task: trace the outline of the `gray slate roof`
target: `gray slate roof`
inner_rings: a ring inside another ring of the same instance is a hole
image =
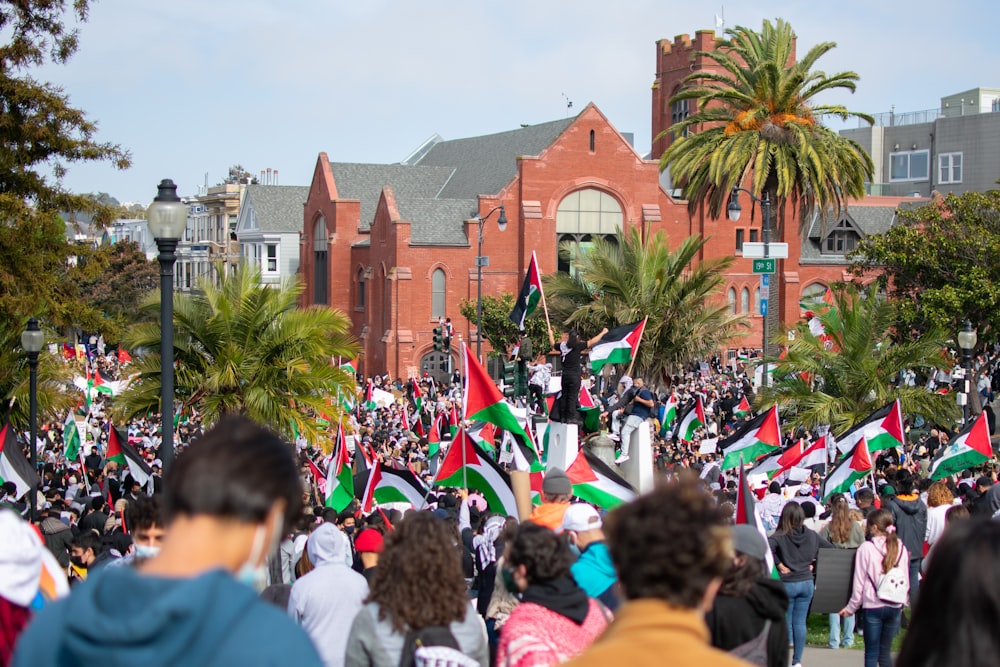
[[[289,233],[303,231],[303,206],[307,199],[310,187],[306,186],[250,185],[246,189],[245,198],[252,205],[257,226],[262,232]]]
[[[889,230],[896,220],[897,206],[871,206],[853,205],[841,211],[840,217],[835,216],[832,209],[826,212],[825,228],[819,215],[814,215],[805,239],[803,239],[801,257],[804,263],[829,263],[834,264],[847,262],[842,255],[822,253],[822,240],[836,225],[842,217],[847,217],[864,236],[883,233]]]
[[[516,175],[516,157],[537,155],[550,145],[575,119],[569,118],[491,135],[437,142],[412,164],[397,164],[391,165],[330,162],[339,198],[361,200],[360,229],[366,230],[370,228],[383,187],[392,188],[401,217],[411,222],[411,243],[423,245],[470,245],[465,230],[464,221],[476,215],[478,196],[498,193]]]
[[[567,118],[495,134],[440,142],[431,148],[416,164],[424,166],[447,166],[455,168],[455,173],[440,194],[441,198],[472,199],[481,194],[495,194],[516,175],[516,157],[537,155],[550,145],[576,118]]]

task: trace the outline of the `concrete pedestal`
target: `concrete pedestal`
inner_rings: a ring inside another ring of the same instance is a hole
[[[546,469],[557,467],[565,471],[574,461],[578,453],[579,445],[578,428],[576,424],[569,424],[558,422],[550,422],[547,427],[548,439],[548,447]]]
[[[615,449],[615,442],[604,433],[590,437],[585,440],[584,447],[588,451],[613,469],[616,456]]]
[[[636,490],[640,495],[652,490],[654,485],[654,468],[652,448],[652,436],[649,422],[645,421],[632,432],[629,450],[630,459],[620,466],[622,475]]]

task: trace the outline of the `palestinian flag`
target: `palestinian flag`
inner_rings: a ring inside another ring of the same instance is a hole
[[[592,372],[596,374],[602,367],[608,364],[627,364],[634,359],[646,323],[646,319],[631,324],[617,327],[607,332],[599,342],[593,346],[589,354],[590,363]]]
[[[825,500],[834,493],[847,492],[854,483],[869,474],[873,468],[872,459],[866,438],[862,436],[855,446],[852,452],[845,458],[829,473],[824,481],[821,493],[821,500]]]
[[[313,460],[307,457],[306,459],[310,472],[310,473],[314,480],[317,488],[321,494],[326,495],[326,491],[327,481],[325,476],[321,472],[319,468]]]
[[[766,545],[768,536],[759,515],[756,510],[756,498],[750,488],[744,468],[741,464],[737,494],[735,524],[740,525],[753,525],[764,539]],[[773,579],[779,579],[779,574],[771,551],[769,547],[765,554],[765,564]]]
[[[72,461],[78,458],[81,447],[81,439],[76,421],[72,411],[69,411],[63,426],[64,457],[68,460]]]
[[[738,466],[741,461],[751,462],[781,447],[781,434],[777,407],[773,406],[770,410],[743,424],[729,437],[719,442],[718,446],[723,454],[722,470],[727,470]]]
[[[403,431],[408,432],[412,432],[408,412],[409,412],[408,408],[404,405],[401,411],[401,423]]]
[[[634,499],[637,495],[635,489],[625,480],[600,459],[581,447],[574,461],[565,472],[573,485],[573,495],[604,509],[609,510]]]
[[[133,360],[130,354],[127,350],[123,348],[119,348],[118,353],[118,361],[120,365],[122,364],[131,363]]]
[[[660,437],[665,437],[677,417],[677,404],[675,395],[671,394],[665,403],[660,405],[657,417],[660,424],[660,428],[659,433]]]
[[[363,402],[364,407],[368,410],[371,411],[376,409],[376,403],[373,396],[373,389],[374,389],[372,381],[369,379],[367,383],[365,398]]]
[[[40,480],[37,474],[32,468],[28,460],[24,455],[17,441],[15,430],[7,423],[0,432],[0,484],[7,482],[13,483],[16,487],[15,497],[19,498],[30,492],[32,487],[38,488]]]
[[[749,415],[751,411],[751,407],[746,396],[742,396],[742,397],[740,402],[734,411],[734,416],[741,419]]]
[[[432,459],[437,456],[440,451],[440,445],[441,441],[440,430],[441,415],[437,415],[432,418],[428,438],[428,458]]]
[[[936,480],[955,474],[989,461],[993,458],[993,453],[986,413],[983,412],[944,447],[931,463],[930,478]]]
[[[843,454],[853,450],[862,439],[867,440],[870,453],[890,448],[903,447],[904,441],[904,433],[900,400],[896,399],[853,427],[837,439],[837,448]]]
[[[793,464],[802,468],[809,468],[819,465],[829,466],[828,440],[831,436],[828,434],[817,438],[810,446],[803,439],[802,444],[803,449],[801,458]]]
[[[149,466],[129,443],[125,433],[112,425],[109,431],[106,459],[117,463],[120,469],[127,467],[132,476],[141,486],[145,487],[151,481],[152,471]]]
[[[694,432],[699,428],[707,425],[704,409],[700,396],[698,396],[692,405],[690,405],[680,418],[674,431],[674,438],[683,441],[692,442],[694,437]]]
[[[339,369],[355,377],[357,373],[358,360],[353,358],[352,360],[345,362],[339,363]]]
[[[772,479],[782,473],[783,469],[779,461],[786,452],[775,452],[757,461],[755,466],[751,469],[749,474],[755,478],[759,475],[765,475],[768,479]]]
[[[384,464],[372,467],[372,474],[376,477],[372,492],[373,504],[404,503],[411,505],[418,510],[423,508],[425,495],[427,490],[421,483],[418,477],[411,470],[398,470]],[[369,491],[366,487],[366,499]]]
[[[492,424],[485,422],[478,421],[471,424],[468,428],[469,435],[480,445],[487,451],[493,453],[496,449],[496,427]]]
[[[112,386],[101,377],[99,370],[95,368],[93,376],[90,378],[92,389],[110,396],[114,396],[115,392]]]
[[[528,462],[531,468],[541,468],[540,456],[531,437],[519,421],[496,385],[476,358],[469,353],[467,344],[462,342],[462,353],[464,360],[465,380],[463,410],[463,420],[488,422],[510,433],[513,437],[522,455]]]
[[[525,328],[525,321],[536,309],[542,295],[542,283],[537,264],[537,260],[534,250],[524,280],[513,309],[507,318],[521,330]]]
[[[330,507],[340,512],[347,508],[355,496],[353,473],[348,454],[346,439],[342,424],[338,429],[338,436],[334,451],[328,465],[324,491],[325,495],[325,506]],[[358,455],[358,459],[364,460],[364,456]]]
[[[433,484],[439,486],[475,489],[482,493],[491,511],[508,516],[517,516],[517,509],[508,474],[488,456],[486,452],[474,442],[464,429],[460,428],[442,461]]]
[[[449,413],[449,430],[450,438],[454,439],[454,436],[458,429],[459,425],[459,420],[456,408],[454,402],[451,405]]]
[[[418,379],[415,378],[412,383],[412,396],[416,413],[419,415],[422,409],[423,401],[422,393],[421,392]]]
[[[600,406],[593,398],[586,384],[581,384],[578,411],[582,413],[584,429],[587,433],[597,433],[600,429]]]

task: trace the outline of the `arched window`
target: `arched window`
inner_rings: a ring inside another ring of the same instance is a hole
[[[682,100],[673,103],[670,108],[671,125],[674,125],[688,118],[689,114],[689,100]],[[688,132],[686,128],[679,136],[687,136]]]
[[[314,256],[314,304],[328,305],[328,278],[329,274],[328,261],[328,238],[325,220],[321,215],[314,224],[313,236]]]
[[[589,133],[589,148],[590,152],[595,152],[595,132],[592,128]]]
[[[741,291],[741,312],[748,313],[750,308],[749,299],[749,289],[745,287]]]
[[[727,296],[730,313],[735,314],[737,313],[736,292],[735,288],[731,287],[728,289]]]
[[[623,218],[622,209],[618,201],[608,193],[592,188],[587,188],[570,193],[559,204],[556,217],[557,242],[560,247],[558,263],[558,270],[565,273],[573,272],[573,258],[577,251],[586,253],[594,240],[598,238],[613,240],[618,229],[622,228]]]
[[[356,307],[360,309],[364,309],[366,305],[366,293],[365,272],[363,268],[358,270],[357,275],[357,298]]]
[[[760,310],[761,302],[761,289],[759,286],[755,289],[754,300],[754,312],[759,315],[761,314]]]
[[[446,317],[446,276],[443,269],[438,268],[433,271],[432,278],[432,318]]]
[[[803,311],[816,310],[820,305],[827,291],[827,286],[820,283],[811,283],[801,291],[799,302]]]

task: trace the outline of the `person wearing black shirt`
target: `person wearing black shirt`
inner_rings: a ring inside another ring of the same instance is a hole
[[[552,420],[567,423],[581,424],[582,421],[578,413],[579,397],[582,375],[582,356],[585,351],[601,340],[608,331],[605,327],[597,336],[585,342],[580,339],[577,331],[572,329],[565,333],[558,349],[562,364],[562,389],[553,411]]]

